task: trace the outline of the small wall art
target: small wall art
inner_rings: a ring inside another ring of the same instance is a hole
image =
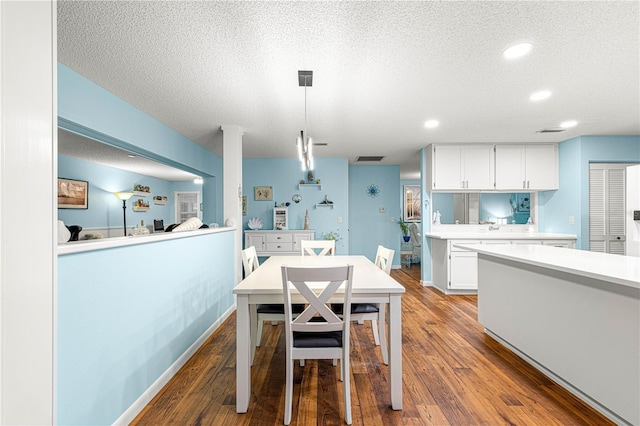
[[[58,178],[58,208],[73,209],[88,209],[88,182],[86,181]]]
[[[258,186],[254,187],[254,199],[257,201],[272,201],[273,199],[273,190],[271,186]]]
[[[242,196],[242,215],[245,216],[247,215],[247,196]]]

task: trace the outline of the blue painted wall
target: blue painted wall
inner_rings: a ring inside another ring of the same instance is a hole
[[[351,165],[349,169],[348,185],[349,189],[350,239],[349,254],[359,254],[367,256],[370,260],[374,261],[378,245],[382,245],[391,249],[395,250],[393,265],[400,266],[400,250],[402,233],[397,222],[391,220],[400,218],[402,213],[402,192],[400,182],[400,166],[387,166],[377,165],[357,166]],[[376,198],[368,195],[367,189],[371,184],[379,186],[379,194]],[[380,212],[380,208],[384,208],[384,213]]]
[[[58,258],[57,307],[57,390],[57,424],[112,424],[190,346],[234,304],[232,289],[235,284],[233,232],[220,233],[64,256]],[[58,63],[58,123],[61,128],[203,176],[206,180],[203,189],[205,203],[213,208],[204,210],[204,223],[222,221],[222,159],[145,114],[66,67]],[[116,188],[101,170],[96,176],[88,170],[65,168],[71,160],[60,160],[65,177],[87,180],[94,183],[90,196],[106,191],[130,189],[133,175],[119,175]],[[120,224],[122,210],[114,204],[115,214],[107,198],[90,200],[90,205],[106,205],[105,222]],[[97,223],[97,219],[69,215],[68,221]],[[149,213],[128,213],[127,217],[136,220],[155,211],[152,207]],[[176,189],[182,189],[184,184],[172,184],[167,197]],[[151,189],[162,188],[163,184],[149,180]]]
[[[151,191],[150,195],[146,197],[133,197],[127,201],[127,221],[128,229],[144,220],[145,225],[152,225],[154,219],[162,219],[166,225],[173,223],[175,219],[174,206],[174,191],[186,191],[201,192],[202,186],[189,182],[172,182],[114,168],[66,156],[58,155],[58,173],[60,177],[89,181],[88,204],[88,209],[58,209],[58,218],[68,225],[79,225],[84,228],[99,227],[121,227],[123,223],[122,201],[116,198],[112,193],[118,191],[131,191],[134,184],[149,186]],[[150,204],[150,210],[146,212],[134,212],[132,208],[134,202],[140,198]],[[152,198],[156,195],[162,195],[167,196],[167,205],[154,205]]]
[[[58,260],[57,322],[57,425],[110,425],[214,323],[233,305],[234,270],[228,266],[234,264],[233,231],[62,256]]]
[[[217,179],[205,179],[205,183],[210,182],[215,183],[215,189],[205,189],[206,196],[215,195],[215,211],[205,210],[204,223],[222,222],[223,215],[222,188],[222,159],[194,142],[188,139],[67,67],[58,63],[58,112],[59,126],[64,129],[141,155],[146,157],[206,177],[217,177]]]
[[[589,211],[589,163],[594,162],[606,163],[625,162],[640,162],[640,136],[582,136],[559,143],[559,190],[539,193],[539,230],[546,232],[555,232],[577,234],[576,247],[588,251],[589,243],[588,217]],[[569,225],[568,216],[574,216],[574,225]]]
[[[316,239],[322,239],[322,234],[331,231],[338,232],[342,238],[336,244],[336,254],[349,254],[349,226],[348,161],[344,158],[315,158],[314,179],[320,179],[321,189],[314,186],[298,188],[299,181],[307,178],[307,174],[301,171],[299,159],[293,158],[271,158],[267,159],[245,158],[243,162],[243,195],[247,196],[247,214],[243,218],[243,229],[248,230],[247,222],[255,216],[263,220],[263,229],[273,229],[273,207],[276,202],[278,206],[289,201],[289,229],[303,229],[305,213],[308,209],[310,229],[316,231]],[[271,186],[273,190],[273,201],[256,201],[254,195],[254,186]],[[323,201],[326,195],[333,203],[333,207],[316,207],[315,204]],[[295,193],[303,197],[299,203],[293,202],[292,197]],[[338,218],[342,218],[342,224],[338,223]]]

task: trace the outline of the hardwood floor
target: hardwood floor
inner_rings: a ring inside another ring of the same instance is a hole
[[[477,320],[476,296],[447,296],[419,284],[419,265],[392,271],[392,276],[408,290],[403,298],[403,411],[391,411],[388,390],[388,368],[383,365],[379,347],[374,346],[369,322],[353,325],[351,363],[352,385],[352,412],[354,425],[585,425],[612,425],[608,420],[486,335]],[[257,349],[252,375],[252,397],[247,414],[235,414],[235,313],[212,336],[138,416],[132,425],[281,425],[283,421],[284,393],[284,352],[283,323],[264,327],[262,345]],[[308,360],[303,368],[296,363],[292,425],[344,425],[339,368],[333,366],[330,360]]]

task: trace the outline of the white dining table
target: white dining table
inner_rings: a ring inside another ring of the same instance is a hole
[[[379,303],[388,305],[388,321],[389,379],[392,410],[402,410],[402,335],[401,296],[405,292],[405,288],[364,256],[349,256],[271,256],[251,274],[238,284],[233,291],[237,298],[237,321],[236,412],[245,414],[248,410],[251,392],[251,374],[252,354],[255,349],[256,324],[257,319],[255,312],[257,304],[270,303],[284,303],[281,265],[319,267],[352,264],[354,268],[352,288],[352,303]],[[304,299],[292,289],[292,303],[303,303]],[[329,302],[339,302],[343,296],[339,290]]]

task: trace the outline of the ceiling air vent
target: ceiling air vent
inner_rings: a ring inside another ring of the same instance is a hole
[[[537,131],[537,133],[555,133],[562,132],[566,130],[565,128],[548,128],[550,129],[545,129]]]
[[[385,157],[383,156],[360,156],[356,158],[356,162],[379,162]]]

